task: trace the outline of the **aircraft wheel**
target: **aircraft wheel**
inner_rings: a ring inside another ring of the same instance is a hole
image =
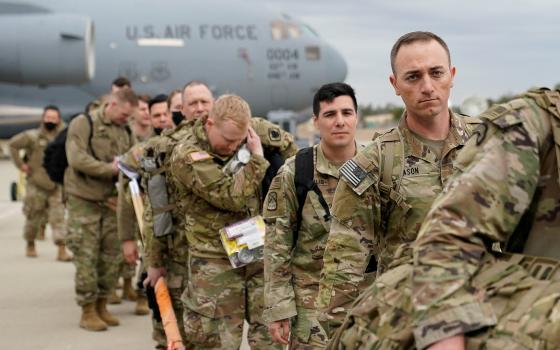
[[[11,200],[13,201],[17,201],[18,199],[18,187],[16,182],[11,182],[10,188],[10,192]]]

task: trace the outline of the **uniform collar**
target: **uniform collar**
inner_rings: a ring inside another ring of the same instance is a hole
[[[338,179],[339,177],[339,170],[340,166],[337,166],[333,164],[326,158],[322,149],[320,143],[314,146],[316,153],[316,168],[317,172],[324,175],[328,175]],[[359,151],[359,146],[356,142],[356,151]]]
[[[431,151],[430,147],[423,143],[408,127],[406,123],[406,110],[399,121],[398,129],[405,141],[405,156],[413,156],[424,160],[431,163],[434,163],[439,161],[436,154]],[[463,145],[469,137],[466,128],[466,123],[462,118],[458,116],[451,110],[449,110],[450,118],[450,127],[448,135],[445,140],[442,152],[442,158],[451,150]]]

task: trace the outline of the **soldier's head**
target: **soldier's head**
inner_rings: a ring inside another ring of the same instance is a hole
[[[346,147],[354,144],[354,138],[358,119],[357,116],[357,102],[353,88],[347,84],[339,82],[324,85],[316,92],[313,102],[313,122],[315,126],[319,131],[321,138],[321,142],[324,146],[331,147]]]
[[[138,98],[132,89],[122,89],[110,95],[107,106],[105,110],[105,113],[110,120],[115,124],[119,125],[123,125],[127,123],[129,117],[134,114],[138,106]]]
[[[168,108],[170,112],[181,111],[182,109],[182,89],[178,88],[170,92],[167,102]]]
[[[430,119],[448,112],[448,101],[456,70],[451,64],[450,54],[447,44],[435,33],[418,31],[405,34],[398,39],[391,50],[391,61],[392,73],[389,79],[397,95],[401,96],[406,107],[408,117]]]
[[[214,102],[214,97],[207,85],[199,81],[192,81],[187,83],[183,89],[182,96],[182,112],[187,120],[191,120],[197,118],[207,117],[212,109]]]
[[[54,129],[59,125],[61,121],[61,117],[59,108],[57,106],[53,105],[48,105],[44,107],[42,115],[42,122],[44,127],[49,131]]]
[[[152,98],[149,102],[149,110],[151,119],[151,123],[153,128],[155,132],[159,135],[163,129],[168,129],[174,127],[170,114],[168,107],[168,96],[164,94],[160,94]]]
[[[138,107],[134,116],[134,123],[139,125],[143,127],[147,127],[151,126],[151,121],[149,109],[149,105],[150,97],[147,95],[139,95],[138,98]]]
[[[247,102],[240,97],[235,95],[224,95],[217,99],[211,112],[205,123],[205,128],[212,151],[221,156],[227,156],[231,155],[236,151],[246,138],[251,118],[251,111]]]
[[[130,80],[123,76],[120,76],[113,80],[113,81],[111,85],[111,93],[113,93],[122,89],[127,88],[131,88],[131,85]]]

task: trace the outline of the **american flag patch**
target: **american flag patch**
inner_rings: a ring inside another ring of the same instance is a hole
[[[209,159],[213,158],[212,157],[211,155],[204,151],[196,151],[198,152],[193,152],[189,155],[193,162]]]
[[[344,164],[339,170],[340,174],[346,178],[353,187],[357,187],[365,178],[368,174],[352,159]]]

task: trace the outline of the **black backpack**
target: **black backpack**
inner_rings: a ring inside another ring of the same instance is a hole
[[[303,207],[308,193],[311,190],[317,194],[319,202],[325,211],[324,218],[327,222],[330,218],[330,210],[317,184],[314,180],[314,156],[313,147],[308,147],[298,151],[295,157],[295,169],[294,182],[298,204],[298,208],[296,220],[296,229],[293,233],[293,248],[296,244],[299,236],[299,231],[301,227]]]
[[[68,127],[67,127],[59,133],[54,140],[49,143],[45,149],[43,161],[43,165],[50,179],[57,184],[64,184],[64,177],[65,169],[68,167],[68,163],[65,146],[68,132]],[[85,115],[90,127],[90,132],[88,140],[88,146],[92,151],[93,155],[93,150],[91,146],[91,142],[93,134],[93,122],[90,114]]]

